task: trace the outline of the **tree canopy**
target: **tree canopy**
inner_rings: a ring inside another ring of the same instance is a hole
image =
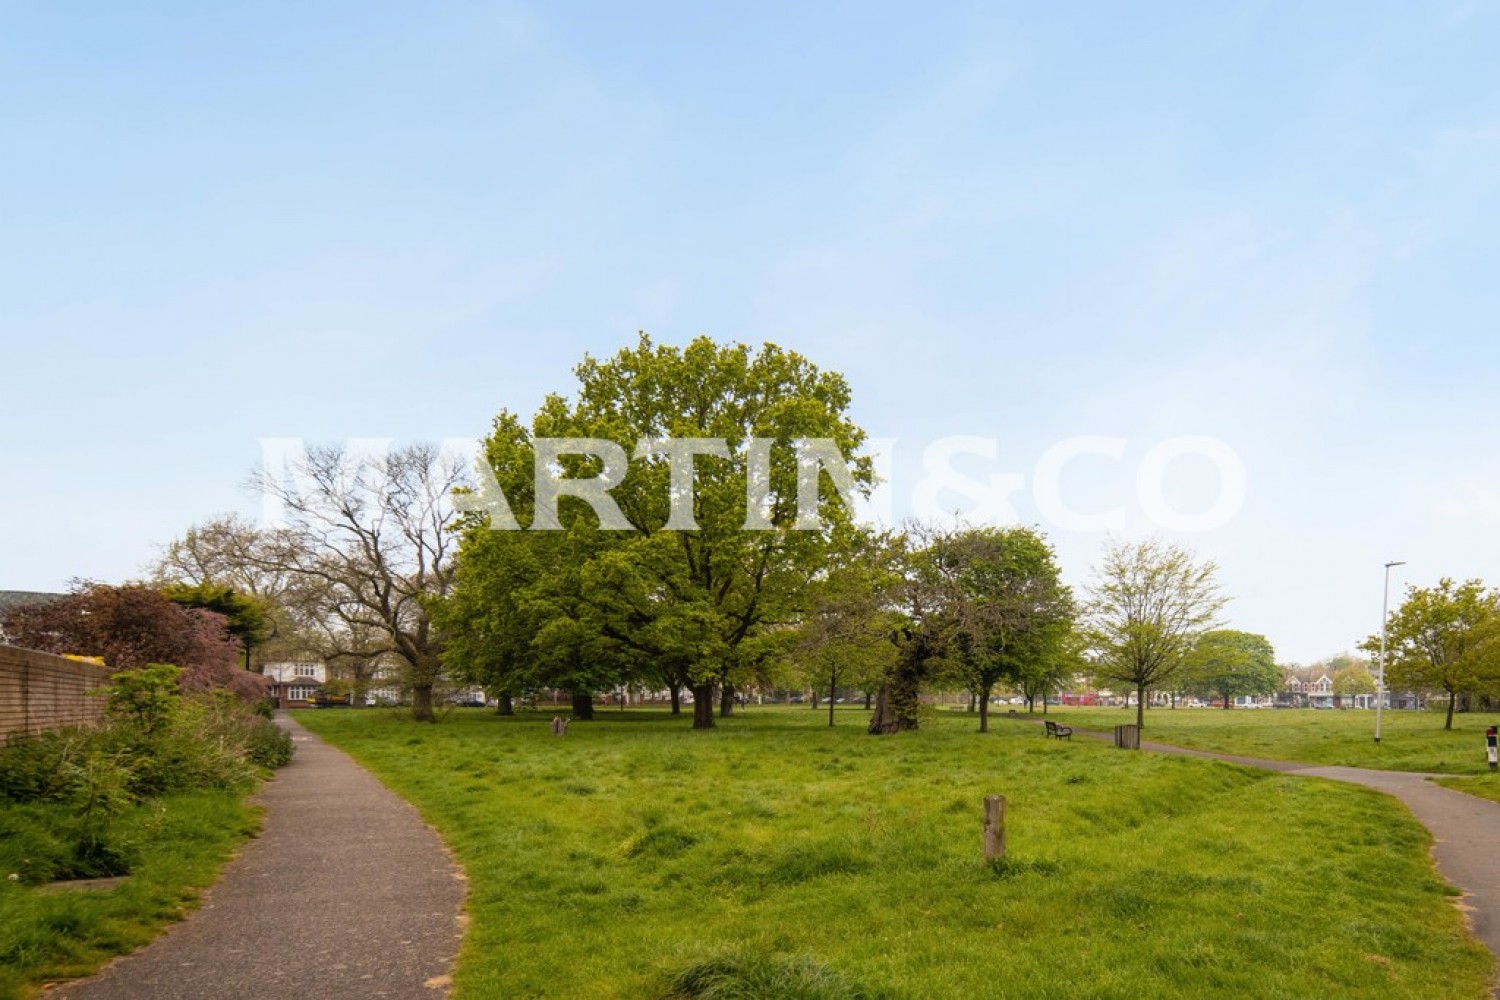
[[[1404,602],[1387,619],[1385,678],[1389,689],[1440,690],[1448,696],[1445,728],[1451,729],[1454,710],[1460,696],[1494,691],[1500,687],[1500,642],[1495,641],[1500,627],[1500,593],[1486,589],[1478,578],[1459,583],[1444,577],[1435,588],[1408,587]],[[1361,647],[1378,655],[1381,639],[1378,633],[1367,638]]]
[[[1276,665],[1273,646],[1263,635],[1234,630],[1221,629],[1204,632],[1191,646],[1184,659],[1182,671],[1183,689],[1202,696],[1222,698],[1224,709],[1230,708],[1236,697],[1274,694],[1282,684],[1282,669]]]
[[[682,348],[656,344],[645,335],[609,360],[586,358],[574,371],[579,383],[573,396],[549,395],[529,424],[502,410],[484,449],[494,484],[470,501],[455,590],[436,613],[454,639],[446,660],[463,673],[489,676],[503,685],[598,688],[628,671],[693,688],[695,728],[711,728],[713,693],[755,676],[775,653],[774,631],[793,625],[806,607],[808,583],[857,535],[846,500],[872,483],[870,461],[858,454],[866,435],[845,415],[851,398],[843,376],[820,370],[803,356],[766,343],[758,349],[700,338]],[[848,461],[822,466],[811,442],[824,442]],[[809,491],[818,502],[809,520]]]
[[[1085,610],[1086,631],[1097,679],[1130,685],[1137,693],[1137,725],[1144,725],[1144,707],[1148,691],[1172,680],[1203,633],[1214,628],[1226,599],[1221,595],[1215,576],[1217,567],[1211,562],[1198,563],[1187,549],[1156,539],[1134,543],[1119,542],[1108,544]]]

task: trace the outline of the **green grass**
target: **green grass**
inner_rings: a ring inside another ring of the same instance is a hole
[[[1478,797],[1500,802],[1500,776],[1488,774],[1482,776],[1434,779],[1437,784]]]
[[[476,709],[426,728],[377,712],[304,713],[301,720],[368,766],[421,809],[451,844],[470,879],[470,927],[455,976],[458,1000],[497,997],[939,998],[946,997],[1483,997],[1491,965],[1490,955],[1469,937],[1447,887],[1432,871],[1427,833],[1395,801],[1365,789],[1244,769],[1215,762],[1122,752],[1093,742],[1048,743],[1038,729],[997,722],[992,735],[975,735],[970,718],[934,716],[919,733],[873,739],[860,731],[864,712],[848,710],[832,732],[810,711],[758,709],[702,734],[662,714],[605,712],[559,739],[548,735],[544,712],[506,720]],[[982,797],[989,792],[1008,796],[1009,853],[1003,865],[987,866],[981,856]]]
[[[246,804],[244,791],[200,791],[172,795],[136,806],[119,819],[121,837],[139,856],[129,878],[116,888],[102,892],[75,890],[51,893],[12,880],[7,876],[25,863],[25,838],[46,835],[41,824],[12,824],[12,836],[0,840],[0,1000],[29,996],[38,984],[90,974],[110,958],[148,943],[166,924],[181,918],[239,845],[259,829],[260,811]]]
[[[1500,715],[1471,713],[1455,714],[1453,731],[1444,731],[1444,714],[1436,711],[1390,711],[1383,713],[1381,744],[1373,742],[1375,716],[1369,710],[1189,709],[1152,708],[1146,712],[1145,739],[1200,749],[1252,757],[1394,770],[1474,775],[1487,770],[1484,735],[1486,726],[1500,724]],[[1083,727],[1110,730],[1117,724],[1135,722],[1135,709],[1051,707],[1048,717]],[[992,725],[1010,724],[1002,713]]]

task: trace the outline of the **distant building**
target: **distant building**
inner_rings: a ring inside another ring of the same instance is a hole
[[[264,665],[262,672],[271,682],[270,697],[276,702],[277,707],[286,709],[311,707],[327,680],[326,666],[321,662],[313,660],[300,660],[269,663]]]

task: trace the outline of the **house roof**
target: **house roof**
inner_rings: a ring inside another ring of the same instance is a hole
[[[0,617],[15,608],[31,604],[43,603],[65,597],[67,594],[48,592],[16,591],[0,590]]]

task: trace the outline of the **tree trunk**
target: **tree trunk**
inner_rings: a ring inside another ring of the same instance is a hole
[[[592,693],[588,691],[580,691],[574,690],[571,695],[572,707],[572,716],[581,721],[589,721],[593,719],[594,711]]]
[[[835,724],[835,695],[837,683],[837,675],[836,671],[831,671],[828,704],[828,725],[832,728]]]
[[[988,733],[990,695],[992,690],[992,685],[987,684],[982,687],[979,702],[979,733]]]
[[[674,682],[669,685],[671,705],[671,715],[677,716],[681,714],[681,684]]]
[[[1451,730],[1452,726],[1456,700],[1456,690],[1449,689],[1449,699],[1446,716],[1445,726],[1445,730]]]
[[[710,683],[693,685],[691,689],[693,696],[694,716],[693,729],[712,729],[715,725],[713,711],[714,684]]]
[[[720,706],[719,713],[721,718],[727,718],[732,716],[735,704],[734,695],[734,689],[732,684],[727,682],[722,685],[720,693]]]
[[[1223,706],[1224,710],[1229,710],[1231,707],[1231,699],[1229,693],[1225,691],[1223,698]]]
[[[919,632],[915,634],[908,633],[900,647],[896,664],[879,690],[868,730],[869,734],[885,734],[917,729],[919,724],[918,714],[920,689],[927,672],[932,652],[931,640]]]
[[[514,706],[511,691],[500,691],[497,696],[498,703],[497,714],[503,716],[514,716]]]
[[[973,713],[976,709],[976,693],[972,688],[969,692],[969,697],[967,709],[968,713]]]
[[[427,683],[412,686],[412,716],[415,721],[422,722],[435,722],[435,716],[433,706],[433,684]]]
[[[1146,691],[1145,685],[1140,684],[1137,689],[1138,698],[1137,707],[1137,727],[1144,730],[1144,715]]]
[[[873,692],[867,688],[864,693],[864,707],[866,711],[871,711],[873,706]]]

